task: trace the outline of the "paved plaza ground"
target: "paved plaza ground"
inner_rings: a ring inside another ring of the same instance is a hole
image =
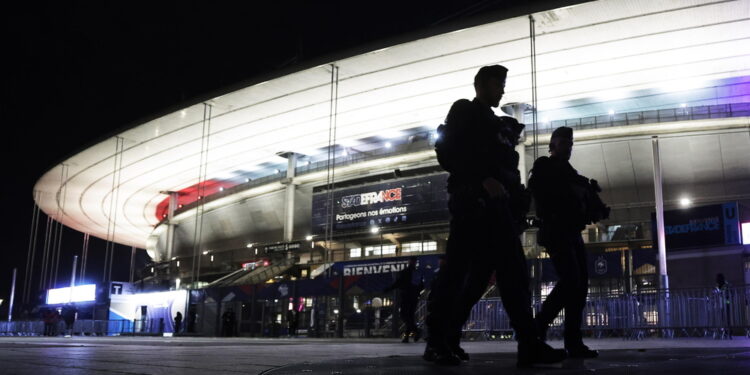
[[[556,375],[579,374],[750,374],[750,338],[737,338],[730,340],[696,339],[647,339],[636,341],[617,338],[586,340],[590,347],[601,350],[600,358],[586,361],[568,360],[561,365],[530,369],[515,369],[515,343],[508,341],[466,342],[463,347],[472,355],[472,360],[457,367],[441,368],[420,359],[425,344],[403,344],[393,339],[285,339],[162,337],[80,337],[67,338],[22,337],[0,337],[0,374],[178,374],[182,375],[205,374],[324,374],[333,375],[356,374],[551,374]],[[552,346],[561,347],[562,341],[550,341]]]

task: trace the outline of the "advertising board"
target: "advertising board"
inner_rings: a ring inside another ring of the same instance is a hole
[[[740,222],[738,205],[735,201],[730,203],[684,208],[664,212],[666,246],[668,250],[706,246],[716,246],[740,244]],[[652,213],[652,233],[656,234],[655,214]]]
[[[351,188],[335,190],[333,194],[333,231],[363,230],[371,227],[388,228],[432,222],[447,221],[449,217],[447,206],[448,195],[446,189],[447,174],[442,173],[428,176],[397,180]],[[314,234],[324,234],[328,219],[328,192],[320,192],[313,195],[312,206],[312,226]]]

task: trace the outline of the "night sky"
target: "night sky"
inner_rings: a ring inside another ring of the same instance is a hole
[[[12,267],[19,268],[17,297],[21,290],[28,247],[33,204],[32,193],[34,183],[44,172],[77,152],[128,128],[183,106],[200,102],[261,75],[272,74],[346,51],[365,52],[363,46],[384,47],[403,34],[421,35],[472,20],[506,14],[521,15],[528,11],[531,3],[518,0],[482,1],[454,0],[443,4],[433,1],[343,1],[255,1],[233,2],[159,1],[144,3],[126,1],[52,2],[47,5],[17,5],[2,12],[3,43],[2,98],[0,113],[5,134],[2,148],[5,180],[0,197],[3,211],[2,244],[3,260],[0,264],[0,298],[7,300],[0,307],[0,316],[6,317]],[[83,234],[69,229],[64,231],[58,283],[62,286],[69,281],[72,256],[81,252]],[[89,252],[88,279],[101,280],[105,242],[93,238]],[[128,280],[130,247],[118,246],[112,279]],[[46,217],[40,219],[37,259],[41,256],[41,245]],[[142,250],[138,260],[142,265],[147,259]]]

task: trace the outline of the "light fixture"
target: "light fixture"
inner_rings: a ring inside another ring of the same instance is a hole
[[[222,191],[224,191],[224,187],[220,187],[219,190],[220,191],[224,192]]]
[[[392,145],[391,142],[386,142],[385,145],[386,148],[391,148]]]
[[[212,263],[214,260],[214,255],[211,255],[210,260]]]
[[[250,182],[251,179],[249,178],[245,178],[245,182]]]
[[[280,170],[278,169],[276,169],[274,170],[275,174],[281,173],[280,172]]]
[[[304,238],[308,241],[310,241],[314,238],[313,237],[312,235],[308,235]]]
[[[685,197],[684,197],[679,200],[679,202],[681,207],[686,208],[684,207],[689,207],[692,203],[692,202],[689,198]]]
[[[181,280],[180,278],[176,278],[175,281],[175,289],[179,289],[180,288]]]
[[[176,260],[178,258],[176,257],[172,257],[172,260]]]
[[[249,243],[245,246],[248,248],[252,248],[253,247],[253,243]]]
[[[180,267],[180,261],[178,261],[180,260],[176,261],[176,267]]]
[[[374,234],[379,232],[379,228],[377,227],[372,227],[371,229],[371,233],[373,233]]]
[[[203,255],[207,255],[209,252],[210,251],[206,250],[202,252]]]

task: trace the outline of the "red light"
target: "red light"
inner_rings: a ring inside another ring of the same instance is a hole
[[[263,266],[269,266],[270,262],[269,264],[269,261],[265,260],[267,261],[263,261]]]

